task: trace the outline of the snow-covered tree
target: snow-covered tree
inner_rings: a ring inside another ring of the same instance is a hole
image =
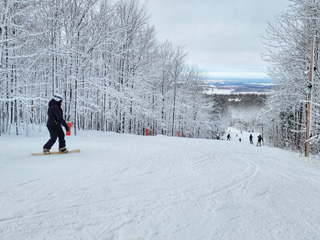
[[[187,137],[213,137],[218,123],[216,119],[219,114],[211,114],[213,107],[201,92],[202,73],[187,65],[187,54],[182,47],[176,46],[169,42],[161,43],[157,42],[154,27],[150,26],[147,8],[137,0],[121,0],[117,1],[101,0],[29,0],[25,1],[5,0],[0,3],[0,73],[1,77],[0,94],[0,133],[10,133],[14,125],[16,135],[24,128],[27,132],[39,125],[39,131],[45,123],[47,116],[47,103],[56,91],[64,95],[63,108],[66,120],[72,122],[74,135],[79,129],[92,130],[113,131],[122,133],[143,134],[146,128],[151,130],[155,133],[176,136],[178,132]]]
[[[320,2],[316,0],[309,1],[291,0],[290,5],[287,11],[276,19],[274,24],[270,24],[267,30],[266,44],[269,50],[266,58],[270,63],[269,74],[272,78],[277,80],[277,84],[268,100],[268,105],[267,114],[269,118],[273,119],[277,127],[276,141],[278,146],[295,148],[303,150],[306,138],[306,125],[308,121],[306,114],[306,106],[308,102],[311,103],[311,131],[310,138],[311,148],[314,153],[320,151],[318,137],[320,133],[318,118],[319,115],[320,91],[319,87],[320,77],[318,70],[319,42],[320,18]],[[312,100],[307,98],[308,94],[304,91],[309,88],[311,91]],[[267,125],[271,126],[269,120]]]

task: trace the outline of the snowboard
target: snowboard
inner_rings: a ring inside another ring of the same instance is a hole
[[[70,150],[66,153],[60,152],[56,151],[58,152],[50,152],[50,154],[38,153],[32,153],[33,156],[39,156],[46,155],[61,154],[77,153],[81,152],[80,151],[80,149],[76,149],[74,150]]]

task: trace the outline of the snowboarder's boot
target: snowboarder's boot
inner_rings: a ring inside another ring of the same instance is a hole
[[[50,149],[43,149],[43,154],[50,154]]]
[[[59,151],[59,152],[64,153],[68,153],[68,151],[66,147],[62,147],[64,148],[60,148]]]

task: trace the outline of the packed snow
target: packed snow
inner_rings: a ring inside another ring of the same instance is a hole
[[[2,240],[33,239],[103,239],[126,240],[198,240],[202,239],[237,240],[320,239],[320,168],[313,159],[302,157],[298,154],[266,146],[259,147],[249,144],[248,134],[231,129],[231,141],[195,139],[159,136],[138,136],[122,134],[84,131],[75,136],[67,137],[67,148],[72,149],[81,148],[81,153],[41,156],[31,156],[31,152],[41,152],[43,144],[50,138],[44,129],[42,134],[30,136],[0,136],[0,143],[0,231]],[[254,133],[255,144],[257,137]]]

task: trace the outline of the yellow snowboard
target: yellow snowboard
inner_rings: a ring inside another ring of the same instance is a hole
[[[62,152],[50,152],[50,154],[38,153],[32,153],[32,155],[37,156],[47,155],[60,154],[64,154],[75,153],[79,153],[80,151],[80,149],[76,149],[74,150],[70,150],[66,153]]]

